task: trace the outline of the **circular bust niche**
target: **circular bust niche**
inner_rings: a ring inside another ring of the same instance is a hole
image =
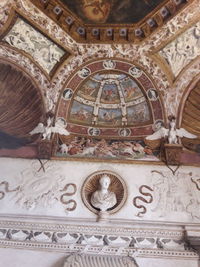
[[[102,171],[95,172],[88,176],[85,181],[82,187],[81,191],[81,195],[83,202],[87,208],[91,211],[96,214],[98,214],[99,210],[100,209],[94,208],[90,202],[90,201],[92,194],[99,189],[99,179],[104,175],[108,175],[111,181],[109,188],[109,191],[113,192],[116,194],[117,202],[115,206],[107,210],[108,214],[113,214],[119,211],[124,205],[126,201],[127,197],[127,187],[123,179],[117,174],[111,171],[106,170],[102,170]]]

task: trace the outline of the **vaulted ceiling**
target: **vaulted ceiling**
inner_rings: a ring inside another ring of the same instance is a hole
[[[75,1],[67,0],[32,0],[32,3],[38,7],[48,16],[53,19],[57,23],[76,40],[80,42],[99,42],[103,43],[108,42],[118,42],[122,43],[135,42],[139,42],[152,34],[155,30],[160,28],[165,23],[172,18],[192,1],[180,0],[118,0],[73,0]]]
[[[152,1],[94,1],[22,0],[10,0],[0,2],[0,58],[1,68],[0,72],[1,80],[0,89],[3,97],[0,103],[0,130],[17,137],[24,137],[40,122],[45,122],[45,114],[51,111],[54,115],[54,121],[62,120],[72,135],[70,141],[74,140],[81,148],[86,141],[72,138],[93,138],[111,140],[107,145],[111,147],[117,140],[121,142],[138,140],[142,143],[143,138],[154,131],[156,123],[164,123],[167,127],[167,117],[172,114],[177,117],[177,127],[183,127],[192,133],[200,136],[198,114],[200,109],[198,99],[199,95],[200,33],[199,10],[200,0],[185,1],[180,0]],[[196,139],[191,145],[186,142],[186,146],[196,151],[200,140]]]

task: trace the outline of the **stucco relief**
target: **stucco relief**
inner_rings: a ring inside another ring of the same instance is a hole
[[[41,162],[37,161],[33,161],[30,167],[22,170],[20,174],[17,178],[17,186],[13,187],[6,181],[0,182],[1,189],[0,194],[0,200],[6,197],[6,193],[12,193],[12,201],[17,205],[28,210],[35,209],[39,207],[51,207],[58,203],[63,204],[66,214],[71,211],[74,211],[78,205],[74,199],[77,189],[75,184],[66,182],[66,178],[62,173],[61,175],[58,167],[56,167],[54,163],[47,161]]]
[[[61,59],[65,55],[65,51],[42,34],[20,18],[18,18],[14,25],[11,29],[6,35],[3,40],[10,44],[12,46],[24,51],[33,57],[35,61],[39,63],[44,70],[49,74],[53,68]]]
[[[9,12],[13,3],[12,4],[13,0],[2,0],[0,3],[0,29],[2,28],[8,18]]]
[[[88,253],[102,255],[131,256],[148,255],[155,256],[161,252],[163,256],[172,257],[184,257],[197,255],[196,254],[185,238],[183,228],[180,226],[171,230],[167,229],[161,229],[159,225],[155,228],[155,226],[140,224],[137,229],[132,229],[124,225],[123,227],[113,224],[109,226],[98,225],[78,225],[55,223],[51,224],[47,223],[29,222],[17,221],[13,222],[9,221],[0,221],[0,246],[12,247],[17,245],[21,248],[38,249],[56,250],[61,252]],[[178,254],[173,252],[178,250]]]
[[[113,267],[123,267],[121,266],[128,267],[138,267],[138,266],[135,261],[134,258],[130,257],[109,256],[92,255],[77,253],[76,254],[72,254],[67,257],[66,259],[63,267],[79,267],[84,266],[91,267],[95,266],[96,267],[104,267],[108,266]]]
[[[191,220],[200,220],[200,213],[198,207],[200,203],[200,192],[199,176],[191,173],[178,172],[175,174],[169,171],[162,171],[152,170],[151,173],[151,186],[144,185],[140,186],[139,191],[141,195],[134,197],[133,201],[133,205],[139,210],[136,216],[146,216],[146,212],[152,213],[156,213],[158,217],[163,218],[168,218],[171,216],[175,216],[179,213],[179,216],[187,216]]]
[[[159,53],[167,62],[176,78],[182,69],[198,56],[200,55],[200,21],[193,26],[180,35],[178,38],[171,42],[162,49]]]

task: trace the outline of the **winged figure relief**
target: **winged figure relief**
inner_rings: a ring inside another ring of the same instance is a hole
[[[52,121],[51,117],[48,117],[47,121],[47,125],[46,126],[42,123],[40,122],[29,134],[33,135],[38,134],[42,134],[42,139],[45,140],[50,140],[51,138],[52,133],[57,133],[61,135],[65,135],[66,136],[71,134],[65,129],[67,125],[68,124],[64,124],[58,121],[55,124],[55,126],[52,126]]]
[[[197,136],[193,134],[192,134],[183,128],[177,129],[176,126],[176,118],[173,116],[169,116],[168,118],[170,122],[169,123],[169,129],[166,128],[162,126],[154,133],[153,134],[146,137],[147,140],[157,140],[163,138],[167,138],[169,144],[179,144],[179,138],[186,137],[192,139],[198,138],[197,137]]]

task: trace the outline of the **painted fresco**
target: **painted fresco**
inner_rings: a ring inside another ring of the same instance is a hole
[[[118,72],[104,71],[88,77],[80,86],[76,91],[73,100],[74,102],[71,109],[69,118],[71,122],[76,123],[78,122],[82,125],[91,125],[90,122],[94,125],[106,127],[117,127],[127,125],[140,125],[149,122],[151,119],[151,112],[146,101],[149,96],[144,93],[142,88],[140,88],[138,83],[133,78],[126,74]]]
[[[92,113],[93,107],[80,103],[76,101],[74,101],[71,110],[70,118],[73,122],[84,123],[89,124],[91,123]]]
[[[142,96],[143,95],[140,88],[139,87],[136,82],[131,79],[128,76],[128,78],[120,82],[120,83],[124,97],[126,102],[130,101],[134,100],[134,99]]]
[[[135,141],[128,141],[110,140],[90,138],[78,137],[73,138],[63,142],[60,139],[56,155],[56,156],[60,157],[81,158],[86,158],[95,159],[93,158],[104,159],[126,160],[130,161],[135,160],[139,160],[158,161],[155,152],[153,153],[151,149],[146,146],[143,141],[139,140]]]
[[[118,88],[116,84],[105,84],[103,87],[102,91],[101,100],[102,103],[119,103],[120,101],[119,93],[118,92]]]
[[[164,2],[164,0],[105,0],[89,0],[91,1],[85,0],[62,0],[63,3],[74,13],[79,17],[86,23],[113,23],[111,24],[120,23],[135,23],[141,20],[149,13],[155,9],[159,4]]]
[[[120,126],[121,124],[121,115],[122,117],[121,110],[119,109],[99,109],[99,111],[98,124],[104,126],[104,125],[115,126]]]
[[[142,104],[130,107],[127,108],[127,114],[128,124],[138,124],[140,122],[145,122],[150,120],[150,115],[149,113],[147,104],[144,101]]]
[[[100,85],[101,84],[93,80],[89,80],[84,84],[83,85],[78,92],[77,95],[86,99],[95,101]]]

